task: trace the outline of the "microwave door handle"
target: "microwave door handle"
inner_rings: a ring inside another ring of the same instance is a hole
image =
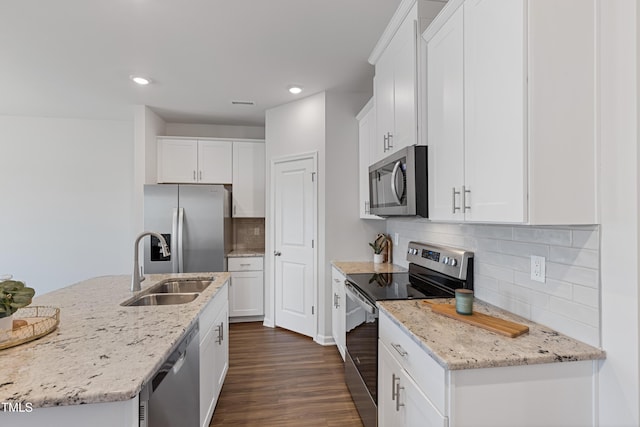
[[[396,178],[399,171],[400,170],[401,162],[399,159],[395,164],[391,175],[391,187],[392,193],[396,200],[398,204],[402,204],[400,196],[398,194],[396,186]]]

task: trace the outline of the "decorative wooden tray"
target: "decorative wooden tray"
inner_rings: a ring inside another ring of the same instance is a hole
[[[48,334],[56,329],[59,323],[60,313],[60,308],[42,306],[30,306],[19,309],[13,315],[13,330],[0,330],[0,350],[16,346],[36,339]]]
[[[430,307],[433,312],[491,331],[500,334],[513,338],[517,337],[529,331],[529,327],[525,325],[498,318],[478,312],[474,312],[470,315],[462,315],[457,313],[454,305],[448,304],[440,304],[432,303],[427,300],[423,301]]]

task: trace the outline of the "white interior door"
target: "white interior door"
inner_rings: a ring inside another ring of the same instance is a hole
[[[316,294],[314,253],[315,227],[316,194],[314,178],[315,172],[315,161],[312,157],[274,163],[274,220],[275,232],[274,241],[275,299],[275,325],[315,338],[316,332],[315,295]]]

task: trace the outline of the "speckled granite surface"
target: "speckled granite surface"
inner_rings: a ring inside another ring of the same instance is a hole
[[[238,250],[234,250],[227,254],[227,257],[249,257],[264,256],[264,249],[240,249]]]
[[[600,359],[606,358],[604,351],[568,337],[542,325],[527,320],[476,299],[474,303],[474,311],[509,320],[529,326],[529,333],[516,338],[509,338],[432,312],[428,305],[421,300],[389,301],[377,302],[380,309],[390,315],[391,319],[407,331],[412,338],[444,368],[452,370],[522,365]],[[438,303],[453,302],[453,300],[431,300]]]
[[[407,271],[407,269],[394,264],[390,264],[386,263],[376,264],[372,262],[350,262],[332,261],[331,264],[340,270],[344,275],[362,273],[379,273],[402,272]]]
[[[142,284],[143,290],[166,278],[175,277],[215,277],[215,281],[191,303],[178,305],[137,307],[124,307],[119,304],[133,296],[130,290],[130,276],[107,276],[90,279],[35,298],[32,305],[49,305],[61,308],[60,325],[56,331],[35,341],[0,351],[0,402],[31,402],[34,407],[43,407],[128,400],[137,395],[145,382],[151,378],[183,334],[196,320],[206,304],[228,280],[230,273],[150,274]]]

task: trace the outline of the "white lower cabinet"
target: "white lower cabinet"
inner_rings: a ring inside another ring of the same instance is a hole
[[[209,425],[228,370],[229,359],[228,332],[228,287],[226,283],[218,292],[219,292],[208,304],[202,313],[199,320],[200,324],[200,425],[204,427]]]
[[[256,320],[256,316],[264,316],[264,284],[263,257],[239,257],[237,258],[229,258],[228,263],[228,269],[231,274],[230,288],[229,293],[229,316],[236,321],[241,321],[244,319],[248,321]]]
[[[395,358],[387,346],[379,342],[378,404],[379,410],[378,426],[432,426],[447,427],[447,418],[439,413],[417,384]]]
[[[344,275],[334,267],[332,269],[332,335],[338,349],[343,360],[345,359],[346,337],[345,323],[346,313],[346,299],[344,283],[346,279]]]
[[[487,368],[448,370],[440,366],[409,334],[381,310],[379,318],[378,397],[378,427],[418,426],[425,427],[487,427],[594,426],[597,361],[583,361]]]

